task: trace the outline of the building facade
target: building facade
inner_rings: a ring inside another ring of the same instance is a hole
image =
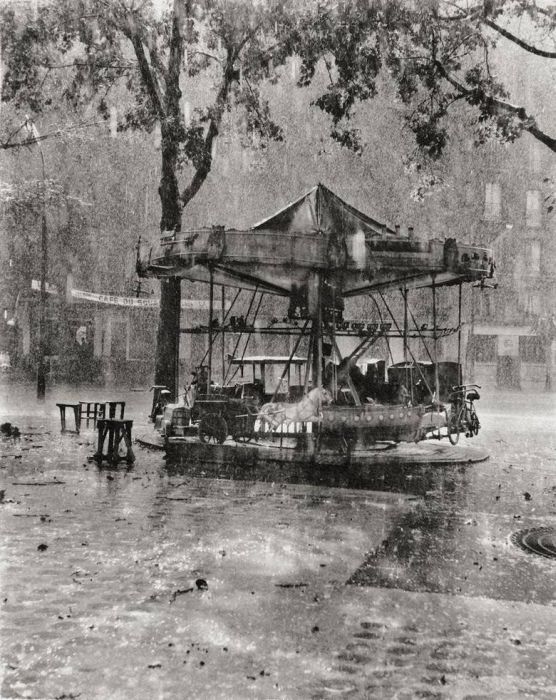
[[[497,265],[498,289],[473,290],[470,332],[469,370],[476,382],[494,383],[501,388],[542,390],[556,388],[553,375],[556,362],[556,272],[554,268],[556,257],[556,221],[554,215],[554,157],[544,146],[527,135],[509,149],[494,149],[484,176],[483,187],[483,216],[479,228],[493,244]]]

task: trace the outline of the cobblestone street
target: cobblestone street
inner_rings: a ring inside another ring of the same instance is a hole
[[[90,459],[95,449],[93,429],[61,436],[55,402],[73,395],[60,389],[48,395],[44,410],[33,401],[31,388],[4,385],[0,418],[21,428],[22,441],[1,443],[0,468],[2,547],[2,698],[274,698],[552,698],[556,696],[556,626],[554,560],[523,551],[509,539],[517,530],[556,526],[556,470],[555,403],[552,395],[486,394],[478,406],[483,429],[477,438],[465,442],[488,448],[491,458],[483,463],[453,467],[421,467],[400,483],[386,475],[366,490],[323,484],[317,475],[301,480],[266,472],[256,479],[227,478],[225,465],[217,475],[165,463],[163,454],[134,445],[137,461],[133,467],[100,468]],[[150,393],[127,393],[126,415],[134,420],[134,434],[146,421]]]

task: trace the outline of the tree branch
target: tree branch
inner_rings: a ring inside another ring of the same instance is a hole
[[[466,9],[460,7],[454,2],[444,2],[449,6],[461,14],[454,15],[441,15],[435,12],[435,16],[442,21],[454,21],[473,18],[478,14],[482,13],[484,8],[483,3]]]
[[[222,63],[222,60],[216,56],[207,52],[201,51],[193,51],[188,54],[191,56],[198,55],[203,56],[212,60]]]
[[[165,111],[162,96],[152,68],[148,61],[142,39],[137,26],[136,19],[128,10],[125,15],[121,20],[121,25],[117,27],[131,42],[138,62],[140,74],[154,108],[161,122],[165,119]]]
[[[93,121],[90,122],[68,126],[63,129],[57,129],[51,132],[41,134],[41,135],[19,141],[12,142],[11,139],[20,131],[22,127],[20,127],[10,135],[6,141],[0,142],[0,150],[6,150],[14,148],[19,148],[33,145],[39,141],[43,141],[55,137],[61,137],[65,132],[78,129],[85,128],[92,126],[97,126],[104,123],[103,121]]]
[[[518,45],[523,49],[535,55],[540,56],[545,58],[556,59],[556,52],[552,52],[537,48],[529,44],[510,32],[488,18],[482,18],[482,22],[494,30],[507,39]]]
[[[43,64],[43,67],[50,70],[78,67],[89,67],[91,64],[85,61],[75,61],[70,63],[60,64]],[[133,62],[123,63],[116,62],[112,63],[97,63],[95,67],[100,68],[119,68],[126,69],[135,67],[137,65]]]
[[[547,134],[539,128],[535,119],[526,112],[525,108],[513,105],[497,98],[491,95],[484,95],[479,99],[482,103],[487,104],[492,112],[501,112],[517,116],[523,123],[523,128],[552,151],[556,152],[556,139]],[[433,62],[440,74],[455,88],[469,100],[476,99],[481,96],[478,90],[468,88],[461,83],[448,73],[444,67],[439,61]]]
[[[212,110],[212,114],[207,132],[204,141],[204,154],[201,164],[196,170],[188,186],[184,188],[181,194],[181,200],[184,207],[197,193],[209,174],[212,166],[212,148],[214,141],[218,135],[222,117],[228,97],[230,88],[233,81],[235,73],[234,68],[234,58],[237,54],[228,50],[226,64],[221,85],[219,90]]]
[[[156,112],[161,122],[165,117],[165,112],[157,83],[146,56],[141,38],[137,34],[133,33],[130,37],[138,62],[141,75]]]
[[[179,116],[181,92],[179,82],[184,50],[183,42],[180,29],[180,25],[182,20],[182,12],[180,0],[175,0],[171,34],[169,49],[168,66],[166,73],[166,80],[167,84],[166,95],[166,108],[167,114],[175,117]],[[189,12],[189,3],[186,3],[186,11]]]
[[[149,52],[151,59],[152,64],[159,73],[165,84],[167,79],[167,73],[160,57],[157,49],[155,44],[154,46],[152,42],[149,46]]]
[[[511,32],[499,25],[488,17],[484,6],[478,5],[465,10],[454,3],[448,2],[448,4],[460,13],[456,15],[435,15],[440,21],[456,21],[466,19],[472,19],[478,17],[482,23],[488,26],[499,34],[532,54],[547,58],[556,59],[556,52],[547,51],[531,45]],[[547,11],[535,5],[535,10],[541,14],[548,17],[553,21],[555,20],[554,16]]]
[[[232,53],[232,62],[236,60],[247,43],[253,38],[260,28],[262,23],[263,22],[256,24],[251,31],[247,32],[236,48]]]

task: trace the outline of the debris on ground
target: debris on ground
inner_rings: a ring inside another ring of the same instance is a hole
[[[174,602],[179,595],[182,595],[194,591],[193,587],[189,587],[191,588],[183,589],[178,589],[174,591],[170,599],[170,603]]]
[[[0,435],[3,440],[11,439],[13,441],[19,440],[21,436],[21,433],[18,427],[13,425],[9,422],[5,422],[0,425]]]

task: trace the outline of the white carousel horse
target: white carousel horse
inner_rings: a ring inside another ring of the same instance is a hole
[[[285,423],[317,421],[322,418],[321,407],[324,404],[330,404],[333,398],[331,393],[326,388],[314,388],[300,401],[296,403],[272,402],[263,405],[259,411],[257,417],[261,424],[267,423],[273,430]]]

